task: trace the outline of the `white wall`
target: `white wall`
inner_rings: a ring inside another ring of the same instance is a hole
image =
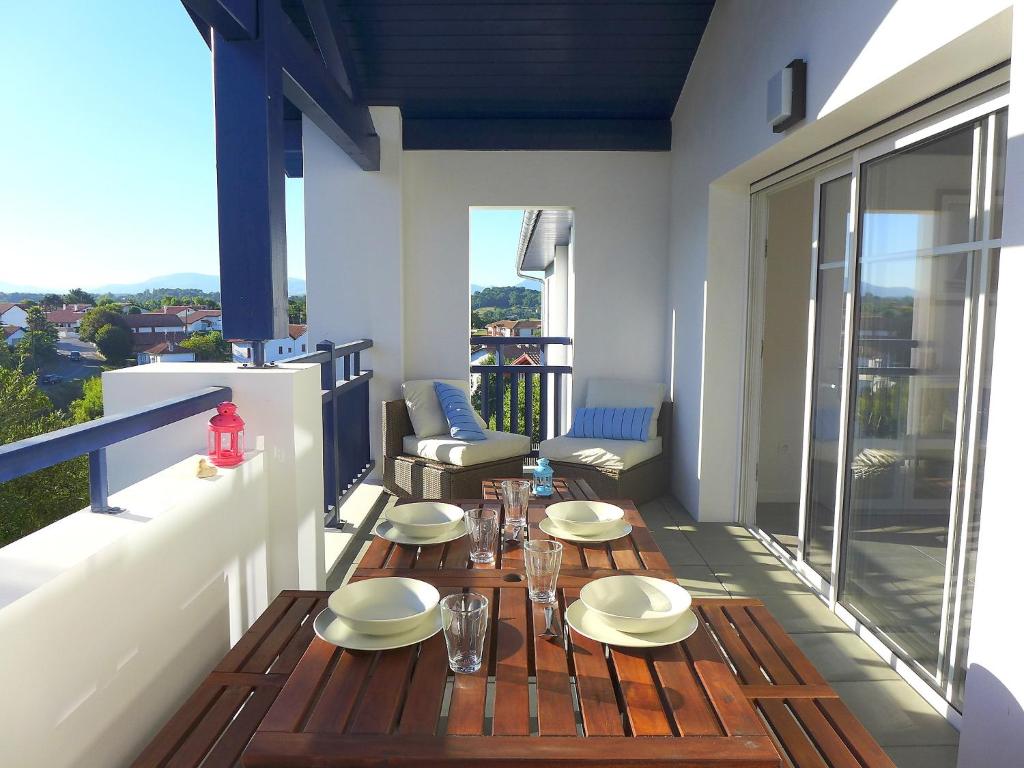
[[[103,373],[104,406],[106,415],[128,411],[211,386],[231,386],[232,398],[246,424],[246,448],[264,450],[269,483],[270,521],[269,561],[271,594],[287,588],[324,588],[323,514],[322,413],[319,366],[310,364],[284,365],[268,370],[243,370],[230,363],[161,363]],[[116,491],[178,461],[182,456],[205,452],[210,412],[191,417],[108,448],[109,487]]]
[[[1020,381],[1024,380],[1024,362],[1020,350],[1020,329],[1024,327],[1024,199],[1024,4],[1018,0],[1015,10],[1004,207],[1003,242],[999,274],[991,395],[979,543],[963,721],[958,764],[961,768],[1020,765],[1024,754],[1024,667],[1020,659],[1023,623],[1013,595],[1021,577],[1020,546],[1024,532],[1020,486],[1020,438],[1024,431],[1024,411],[1021,407]]]
[[[577,152],[464,152],[420,151],[404,153],[404,324],[406,376],[411,379],[431,376],[466,377],[468,364],[464,341],[469,310],[469,207],[571,207],[574,212],[574,397],[581,400],[587,378],[604,376],[662,380],[665,325],[665,279],[668,232],[669,157],[667,153]]]
[[[308,325],[312,348],[323,338],[342,343],[362,338],[372,338],[375,347],[361,354],[362,367],[375,371],[370,384],[371,453],[377,460],[376,476],[380,474],[380,402],[400,397],[403,378],[403,318],[406,311],[403,300],[401,258],[403,235],[401,180],[404,154],[401,149],[401,117],[398,108],[373,108],[372,115],[381,143],[381,171],[370,173],[362,170],[308,119],[303,122],[305,229]],[[468,312],[458,335],[465,364]]]
[[[402,380],[429,377],[468,378],[467,339],[469,310],[469,216],[471,207],[571,207],[574,211],[574,233],[569,326],[579,330],[574,339],[575,393],[582,398],[583,382],[595,375],[661,380],[663,373],[666,257],[668,250],[669,153],[401,151],[401,117],[395,108],[372,110],[382,145],[381,172],[363,172],[312,124],[304,124],[304,163],[308,306],[311,337],[344,340],[362,337],[373,338],[371,401],[373,425],[381,399],[399,397]],[[380,460],[379,428],[371,429],[373,454]]]
[[[669,308],[668,378],[674,389],[676,432],[674,490],[686,507],[703,520],[735,520],[740,451],[743,360],[746,328],[749,184],[1008,58],[1010,42],[1008,0],[980,0],[970,3],[923,0],[865,0],[855,3],[827,3],[810,0],[722,0],[717,3],[673,116],[673,130]],[[795,57],[808,61],[808,120],[785,134],[773,134],[765,119],[766,84],[771,76]]]
[[[112,502],[132,511],[119,515],[77,512],[0,550],[0,680],[5,693],[0,699],[0,763],[12,766],[127,766],[268,604],[268,488],[263,455],[255,453],[237,468],[221,470],[216,478],[200,480],[193,474],[198,457],[192,457],[111,497]]]

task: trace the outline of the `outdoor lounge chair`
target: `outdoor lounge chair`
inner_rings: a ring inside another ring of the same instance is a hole
[[[384,485],[387,491],[400,497],[414,497],[432,499],[479,498],[482,480],[498,477],[522,477],[524,460],[531,450],[529,438],[523,435],[484,429],[486,439],[482,441],[468,441],[456,439],[441,431],[433,413],[423,416],[422,405],[430,406],[433,393],[431,381],[405,383],[406,399],[382,402]],[[414,420],[420,423],[420,435],[414,427]],[[417,414],[410,413],[410,404]]]
[[[664,386],[654,383],[607,380],[592,380],[588,387],[587,406],[633,407],[660,404],[656,422],[657,426],[646,441],[586,438],[564,435],[541,442],[538,455],[548,458],[556,476],[581,478],[586,480],[602,499],[630,499],[639,504],[668,493],[669,452],[671,444],[672,402],[662,402]]]

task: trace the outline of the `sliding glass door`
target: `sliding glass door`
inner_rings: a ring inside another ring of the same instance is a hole
[[[788,547],[800,569],[848,622],[863,625],[956,708],[961,704],[972,595],[990,371],[989,358],[1002,221],[1003,158],[1006,141],[1006,112],[976,110],[877,141],[807,179],[814,182],[814,213],[801,257],[791,225],[785,230],[789,251],[804,259],[810,279],[808,323],[798,547]],[[761,408],[782,412],[771,392],[762,389]],[[764,339],[780,333],[766,313]],[[770,344],[765,343],[763,368],[771,371]],[[771,446],[761,439],[760,464]]]

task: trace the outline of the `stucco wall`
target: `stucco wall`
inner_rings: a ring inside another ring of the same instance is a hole
[[[673,117],[672,186],[669,297],[670,346],[666,358],[677,404],[674,489],[687,508],[703,520],[734,520],[736,515],[747,294],[749,184],[1010,57],[1009,0],[934,3],[927,0],[865,0],[856,3],[814,2],[807,0],[723,0],[716,5]],[[773,134],[764,117],[768,78],[796,57],[808,61],[807,120],[785,134]]]

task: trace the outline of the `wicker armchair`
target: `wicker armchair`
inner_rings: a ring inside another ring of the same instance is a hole
[[[584,478],[601,499],[629,499],[638,504],[647,502],[666,494],[669,486],[672,410],[672,402],[664,402],[661,407],[658,422],[658,434],[662,440],[662,452],[657,456],[625,470],[611,469],[555,460],[549,461],[556,477]]]
[[[383,447],[383,483],[387,491],[400,497],[412,497],[430,499],[469,499],[480,498],[482,493],[481,485],[484,480],[499,477],[517,477],[523,474],[524,456],[519,456],[464,467],[443,463],[404,453],[403,438],[414,433],[404,399],[382,403]]]

